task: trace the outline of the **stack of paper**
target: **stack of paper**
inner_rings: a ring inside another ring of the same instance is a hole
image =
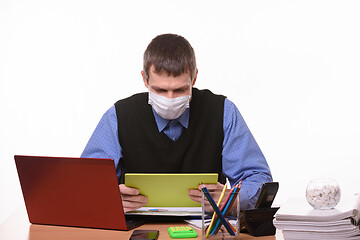
[[[273,222],[275,227],[282,231],[285,240],[325,239],[329,240],[333,239],[340,240],[352,239],[356,240],[360,239],[359,219],[360,205],[360,194],[355,195],[357,196],[342,199],[334,209],[326,210],[316,210],[311,207],[306,200],[306,198],[295,199],[289,199],[279,210],[276,214]]]

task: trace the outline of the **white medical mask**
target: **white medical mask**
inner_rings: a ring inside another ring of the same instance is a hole
[[[168,97],[158,95],[149,90],[149,95],[148,104],[150,104],[153,108],[161,117],[165,119],[172,120],[178,118],[189,106],[191,95],[186,95],[174,98],[166,98]]]

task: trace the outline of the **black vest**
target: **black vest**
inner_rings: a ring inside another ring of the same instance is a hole
[[[119,100],[115,105],[118,122],[118,135],[123,157],[120,161],[121,173],[119,183],[124,183],[124,173],[219,173],[219,182],[225,183],[225,178],[222,172],[222,147],[224,135],[223,130],[224,96],[214,94],[207,90],[199,90],[193,87],[192,92],[192,98],[190,102],[190,113],[188,129],[184,129],[180,137],[174,142],[164,133],[159,131],[153,114],[151,105],[148,104],[148,93],[139,93],[125,99]]]

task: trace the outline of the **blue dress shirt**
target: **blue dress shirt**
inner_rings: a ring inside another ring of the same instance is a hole
[[[232,186],[242,179],[242,186],[240,192],[240,203],[241,209],[246,209],[251,208],[255,205],[256,199],[256,195],[262,183],[272,181],[272,178],[269,167],[259,147],[241,115],[235,104],[226,98],[224,104],[224,112],[223,125],[224,135],[222,155],[222,163],[223,171],[231,186]],[[119,160],[122,156],[122,150],[119,143],[116,111],[113,105],[102,117],[83,152],[81,157],[96,158],[108,158],[113,159],[118,170],[116,175],[120,176],[120,168],[118,168]],[[187,109],[180,117],[174,120],[170,120],[164,119],[153,110],[154,115],[159,132],[163,131],[168,137],[174,141],[178,139],[184,128],[188,128],[189,118],[189,109]]]

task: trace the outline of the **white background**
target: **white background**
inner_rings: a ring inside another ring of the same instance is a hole
[[[359,189],[360,131],[360,83],[360,2],[343,0],[255,1],[205,1],[183,0],[179,1],[139,0],[126,1],[52,0],[0,0],[0,223],[4,221],[23,201],[13,158],[15,154],[63,156],[79,156],[102,115],[115,101],[141,91],[146,91],[140,73],[142,66],[142,54],[150,40],[157,35],[170,32],[182,35],[190,41],[197,55],[199,73],[196,85],[225,95],[237,105],[266,157],[273,173],[274,180],[281,184],[276,201],[279,205],[289,197],[295,195],[303,196],[308,181],[312,178],[325,176],[337,179],[343,189]]]

